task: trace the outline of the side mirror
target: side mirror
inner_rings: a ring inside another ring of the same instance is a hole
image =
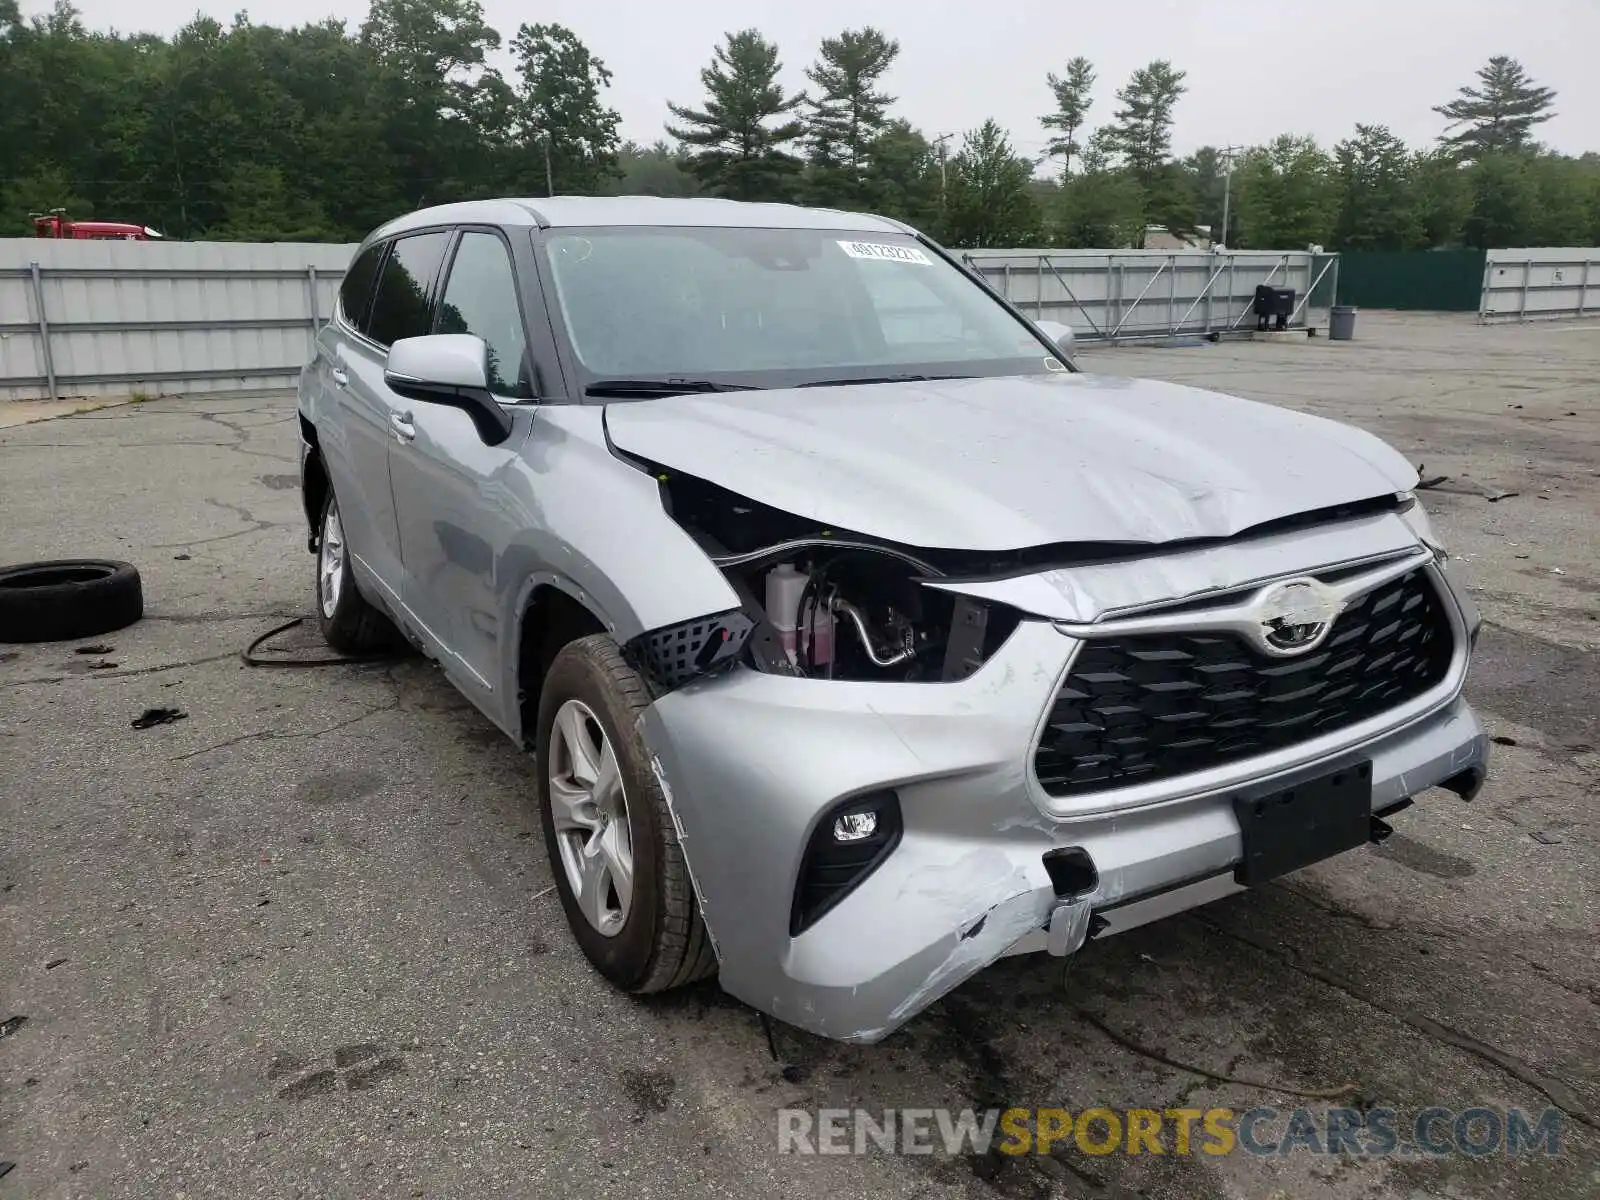
[[[1069,361],[1075,360],[1075,336],[1071,327],[1059,322],[1042,320],[1035,322],[1036,327],[1049,338]]]
[[[483,339],[471,334],[436,334],[396,340],[387,354],[383,381],[395,393],[421,402],[441,404],[463,410],[473,421],[475,428],[486,444],[495,445],[506,440],[513,428],[513,420],[488,389],[488,348]]]

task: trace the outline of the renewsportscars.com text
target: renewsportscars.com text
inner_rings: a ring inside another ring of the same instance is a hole
[[[1070,1147],[1089,1155],[1231,1155],[1281,1156],[1295,1153],[1379,1157],[1560,1154],[1565,1115],[1553,1107],[1537,1112],[1479,1106],[1462,1109],[1430,1107],[1406,1114],[1392,1108],[1306,1107],[1259,1107],[1243,1111],[1224,1108],[1117,1109],[1094,1107],[1075,1111],[1062,1108],[956,1109],[937,1108],[778,1110],[778,1153],[790,1155],[941,1154],[1044,1154]]]

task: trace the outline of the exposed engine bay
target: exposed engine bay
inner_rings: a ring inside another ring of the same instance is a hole
[[[943,679],[955,598],[920,586],[916,567],[875,551],[833,547],[824,543],[797,549],[776,564],[737,568],[740,595],[753,595],[777,637],[778,647],[797,673],[811,678],[918,681]]]
[[[924,584],[942,580],[996,579],[1058,567],[1104,562],[1148,554],[1149,546],[1135,543],[1066,543],[999,552],[908,547],[821,524],[741,496],[707,480],[635,458],[631,461],[657,479],[664,508],[721,570],[740,599],[740,608],[640,635],[634,657],[662,685],[671,688],[739,662],[765,673],[827,679],[888,682],[954,681],[975,673],[1017,628],[1023,614],[1007,605]],[[1392,495],[1283,517],[1252,528],[1251,535],[1261,535],[1405,507]],[[1192,546],[1227,540],[1218,538],[1168,544]]]
[[[661,469],[655,471],[669,514],[698,541],[731,582],[753,627],[742,651],[747,663],[765,672],[827,679],[919,682],[958,679],[975,672],[1017,625],[1017,612],[922,585],[948,573],[919,551],[895,546],[843,531],[820,528],[696,478]]]

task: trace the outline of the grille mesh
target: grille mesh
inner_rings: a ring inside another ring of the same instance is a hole
[[[1296,658],[1267,657],[1235,634],[1205,632],[1146,634],[1085,642],[1056,698],[1034,759],[1036,774],[1047,793],[1064,796],[1172,777],[1300,743],[1378,715],[1426,692],[1444,678],[1451,660],[1452,631],[1435,586],[1420,568],[1359,598],[1339,616],[1326,640],[1314,651]]]
[[[678,687],[712,668],[732,661],[753,629],[752,622],[739,611],[732,611],[647,632],[630,643],[630,649],[643,667],[659,684],[669,689]]]

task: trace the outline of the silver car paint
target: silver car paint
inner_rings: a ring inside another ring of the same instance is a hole
[[[608,422],[617,446],[798,516],[909,546],[1010,551],[1058,542],[1164,543],[1186,538],[1225,537],[1279,517],[1407,490],[1418,477],[1404,457],[1371,435],[1324,419],[1188,387],[1151,381],[1058,373],[1023,376],[685,396],[613,408]]]
[[[738,607],[735,591],[681,528],[665,518],[655,480],[618,460],[606,447],[601,408],[570,405],[507,405],[517,421],[516,433],[499,447],[486,447],[462,413],[436,405],[410,404],[418,437],[406,445],[391,438],[389,452],[407,569],[381,581],[385,608],[419,637],[456,684],[500,727],[519,741],[533,733],[521,728],[517,681],[522,615],[536,586],[554,586],[585,605],[620,642],[651,629]],[[308,412],[324,442],[337,423],[321,401]],[[649,533],[636,539],[618,536],[618,529]],[[333,479],[345,506],[339,475]]]
[[[1190,547],[1124,561],[1093,562],[1067,569],[1051,569],[1004,579],[933,581],[928,586],[1012,605],[1028,613],[1067,622],[1093,622],[1157,605],[1191,601],[1257,585],[1280,576],[1287,556],[1302,555],[1330,568],[1408,553],[1419,546],[1419,537],[1402,516],[1384,512],[1329,525]]]
[[[513,438],[488,448],[459,412],[411,403],[415,438],[390,437],[376,455],[362,399],[328,381],[334,362],[381,372],[381,352],[334,320],[303,378],[300,401],[339,495],[363,590],[418,635],[464,692],[514,739],[532,739],[517,710],[520,620],[536,587],[557,587],[586,605],[617,638],[736,607],[735,592],[693,540],[664,513],[656,481],[612,453],[613,442],[801,516],[922,547],[991,549],[1080,540],[1150,543],[1148,555],[998,580],[940,580],[936,585],[1009,603],[1031,615],[978,673],[953,684],[862,683],[767,676],[742,666],[663,695],[640,718],[730,992],[769,1013],[831,1037],[874,1042],[1000,955],[1042,949],[1059,904],[1041,863],[1046,849],[1083,845],[1099,867],[1099,889],[1085,901],[1116,931],[1231,891],[1240,833],[1222,789],[1248,794],[1291,784],[1361,755],[1373,761],[1375,811],[1487,761],[1487,740],[1458,692],[1476,614],[1442,566],[1431,566],[1461,636],[1451,677],[1402,721],[1346,735],[1310,759],[1292,752],[1234,765],[1207,781],[1177,780],[1154,794],[1112,794],[1065,806],[1043,795],[1031,773],[1031,745],[1080,639],[1063,629],[1130,616],[1169,601],[1231,592],[1316,568],[1427,557],[1429,539],[1415,517],[1388,515],[1203,546],[1159,546],[1193,536],[1222,537],[1263,520],[1412,487],[1416,475],[1402,457],[1359,430],[1193,389],[1073,376],[700,397],[612,405],[516,404]],[[907,831],[895,852],[836,908],[796,939],[787,934],[797,864],[817,817],[838,798],[887,785],[900,792]],[[556,200],[461,205],[409,214],[374,235],[455,221],[521,227],[617,223],[787,224],[859,229],[896,227],[869,217],[716,201]]]
[[[702,197],[689,199],[643,196],[613,197],[558,196],[554,197],[508,198],[436,206],[403,214],[373,232],[366,241],[424,228],[466,224],[500,226],[507,229],[532,227],[551,228],[598,226],[753,227],[777,229],[828,229],[846,232],[913,232],[898,221],[870,214]]]
[[[302,381],[301,404],[310,413],[338,410],[344,419],[328,423],[320,443],[323,459],[341,506],[341,518],[350,547],[360,547],[360,554],[353,554],[353,566],[371,582],[387,587],[398,579],[400,567],[398,530],[388,473],[389,420],[394,410],[381,378],[381,360],[374,362],[332,322],[319,332],[312,361]],[[385,596],[385,604],[398,601],[397,590]]]
[[[1028,746],[1077,644],[1044,622],[1024,622],[996,657],[966,681],[936,685],[864,684],[788,679],[745,670],[662,697],[644,717],[643,728],[671,789],[685,849],[719,953],[722,985],[730,993],[793,1024],[839,1040],[877,1041],[972,974],[1031,938],[1059,903],[1042,863],[1045,850],[1084,846],[1099,868],[1099,890],[1087,902],[1112,920],[1108,934],[1138,923],[1115,915],[1182,882],[1200,891],[1191,904],[1233,891],[1231,868],[1242,852],[1229,795],[1266,793],[1367,755],[1374,764],[1375,810],[1487,761],[1488,742],[1465,703],[1453,694],[1400,728],[1287,771],[1259,761],[1244,767],[1238,785],[1070,821],[1052,818],[1017,746]],[[890,859],[812,928],[791,939],[787,928],[798,856],[817,817],[839,798],[887,784],[900,794],[906,832]],[[748,751],[729,753],[729,730]]]

